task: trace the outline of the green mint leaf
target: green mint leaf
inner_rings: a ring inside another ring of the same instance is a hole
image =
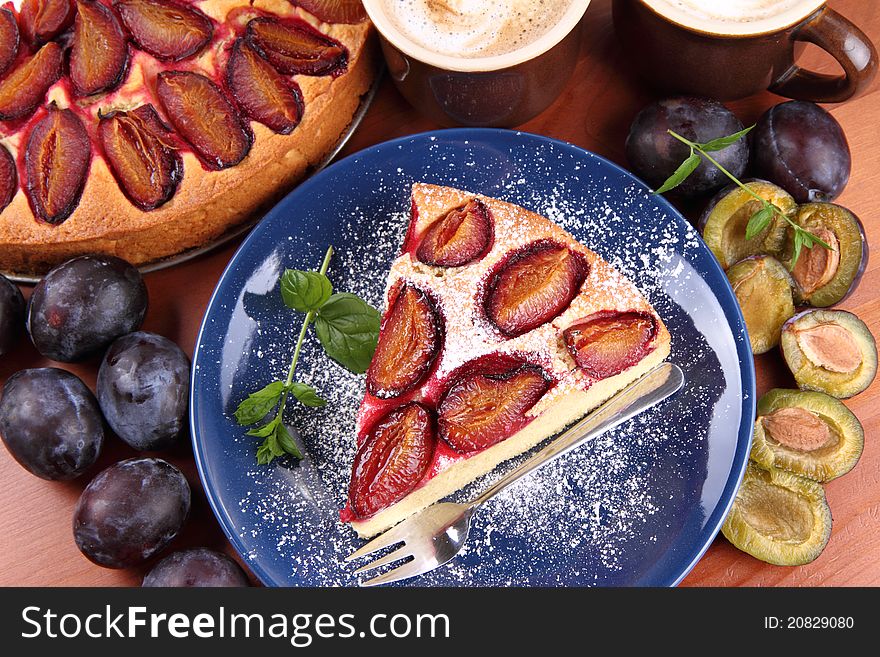
[[[273,434],[277,425],[281,420],[277,417],[264,425],[251,429],[246,432],[246,435],[263,438],[265,438]]]
[[[774,215],[774,207],[766,202],[763,207],[754,213],[750,218],[746,228],[745,236],[747,240],[751,240],[763,231],[768,227]]]
[[[331,296],[319,310],[315,322],[315,328],[317,336],[328,356],[350,371],[359,374],[365,372],[368,368],[378,341],[380,318],[377,310],[355,295],[347,293],[339,293]]]
[[[794,234],[793,253],[790,265],[790,270],[794,270],[796,264],[801,254],[802,248],[805,243],[804,238],[804,230],[796,229]]]
[[[332,284],[325,274],[314,271],[304,271],[289,269],[284,272],[281,278],[281,293],[283,301],[288,307],[301,312],[315,311],[323,305],[330,297],[332,293]]]
[[[321,407],[326,406],[327,402],[319,396],[316,390],[311,386],[297,382],[291,384],[290,390],[296,398],[299,401],[306,406],[311,407]]]
[[[256,458],[259,465],[268,465],[275,457],[274,453],[269,445],[268,440],[260,445],[257,450]]]
[[[269,384],[260,390],[251,394],[240,403],[234,414],[237,422],[244,426],[259,422],[277,405],[284,390],[284,382],[276,381]]]
[[[735,143],[750,132],[756,125],[752,125],[740,131],[727,136],[717,138],[703,144],[697,144],[701,149],[708,152],[723,150],[724,149]]]
[[[291,455],[300,460],[304,458],[304,457],[301,451],[294,441],[286,427],[283,423],[279,423],[276,429],[275,436],[277,445],[286,453]]]
[[[805,241],[805,246],[811,248],[817,244],[828,250],[833,250],[831,246],[816,235],[815,234],[805,230],[802,230]]]
[[[276,430],[272,432],[258,448],[257,453],[257,458],[258,464],[270,464],[273,459],[284,455],[285,451],[279,443],[277,433],[277,427],[282,425],[280,423],[275,426]]]
[[[682,162],[682,163],[676,170],[658,189],[654,191],[654,194],[662,194],[680,185],[689,175],[693,173],[700,164],[701,160],[700,156],[692,150],[690,156]]]

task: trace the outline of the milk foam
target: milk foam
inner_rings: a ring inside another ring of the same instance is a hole
[[[750,24],[765,26],[774,22],[795,20],[806,16],[823,3],[819,0],[645,0],[646,3],[660,13],[676,20],[682,20],[694,27],[716,27],[730,26],[735,33],[745,31]]]
[[[466,58],[473,58],[500,55],[512,52],[539,39],[557,24],[573,0],[389,0],[383,3],[385,11],[398,30],[415,43],[438,54]]]

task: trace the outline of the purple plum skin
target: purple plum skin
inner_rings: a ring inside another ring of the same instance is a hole
[[[100,352],[117,338],[138,329],[144,321],[148,303],[147,289],[138,270],[127,262],[113,256],[82,256],[66,262],[50,271],[35,287],[29,303],[27,325],[33,344],[43,356],[61,362],[77,362]]]
[[[693,97],[674,97],[655,102],[642,110],[633,121],[626,142],[626,155],[632,170],[656,190],[669,177],[690,154],[689,148],[667,132],[671,130],[692,141],[703,143],[741,131],[744,125],[725,106],[715,100]],[[685,198],[694,198],[713,192],[730,181],[716,166],[704,160],[688,178],[671,192]],[[736,177],[741,177],[745,171],[749,160],[749,144],[745,137],[726,148],[711,153],[712,157]]]
[[[75,542],[83,554],[95,564],[109,568],[125,568],[141,564],[168,545],[180,531],[188,515],[191,501],[191,492],[187,480],[177,468],[162,459],[152,458],[135,458],[119,462],[98,474],[83,491],[74,511],[73,528]]]
[[[23,331],[26,305],[23,297],[18,287],[0,273],[0,356],[9,353],[16,344]]]
[[[821,201],[830,202],[839,196],[848,182],[851,170],[851,153],[841,126],[830,114],[816,104],[805,101],[789,101],[771,107],[759,120],[753,133],[752,163],[755,173],[785,189],[800,203]]]
[[[96,462],[104,443],[104,425],[96,400],[85,384],[73,374],[56,368],[39,368],[19,371],[7,380],[0,403],[0,437],[15,460],[34,475],[47,480],[68,480],[80,476]]]
[[[107,351],[100,367],[97,382],[97,398],[108,424],[121,439],[137,450],[158,450],[167,448],[176,443],[186,423],[189,389],[190,364],[187,357],[176,344],[164,337],[149,332],[136,332],[117,339]]]
[[[225,554],[204,548],[196,548],[175,552],[162,559],[144,578],[142,587],[249,587],[249,581],[247,576],[239,565]]]

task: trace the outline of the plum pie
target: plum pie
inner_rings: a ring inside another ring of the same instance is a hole
[[[357,447],[346,504],[340,515],[363,537],[375,535],[561,431],[666,358],[670,351],[670,336],[662,320],[638,289],[607,262],[549,219],[500,200],[445,187],[416,183],[412,195],[412,215],[401,253],[389,270],[379,342],[366,377],[366,392],[357,417]]]
[[[0,270],[37,274],[68,258],[85,253],[111,254],[139,265],[206,244],[270,205],[331,151],[350,122],[376,74],[377,60],[371,26],[358,2],[347,0],[24,0],[0,6]]]

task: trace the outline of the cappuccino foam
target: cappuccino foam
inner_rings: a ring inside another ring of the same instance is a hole
[[[385,11],[398,30],[416,44],[437,54],[466,58],[476,58],[507,54],[536,41],[545,35],[563,16],[574,0],[388,0],[384,5]]]
[[[725,33],[743,33],[756,32],[773,27],[783,27],[807,16],[822,4],[824,0],[644,0],[646,4],[662,15],[692,27]]]

